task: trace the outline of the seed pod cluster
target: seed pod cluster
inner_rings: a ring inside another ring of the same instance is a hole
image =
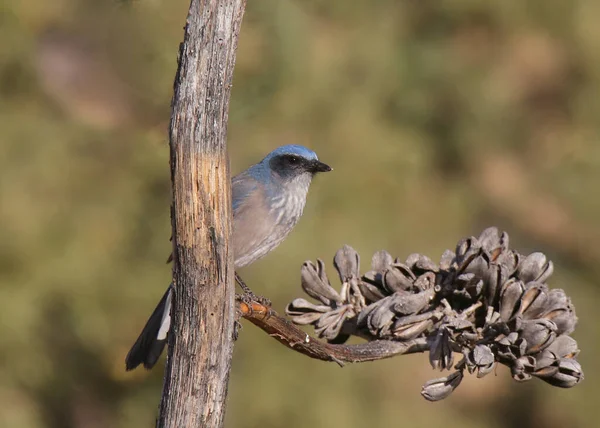
[[[404,260],[395,259],[386,251],[379,251],[372,257],[370,270],[361,276],[359,254],[347,245],[335,253],[334,264],[342,284],[340,291],[333,289],[321,261],[304,263],[301,270],[301,287],[317,304],[298,297],[287,306],[286,312],[296,324],[313,326],[317,335],[332,343],[344,343],[352,334],[368,340],[385,340],[404,341],[419,338],[427,338],[430,363],[434,369],[455,371],[448,376],[427,382],[421,393],[428,400],[435,401],[447,397],[461,382],[465,370],[480,378],[492,372],[497,362],[508,366],[515,381],[525,381],[536,377],[552,385],[567,388],[578,384],[583,378],[583,372],[576,358],[579,352],[576,341],[570,337],[577,322],[574,307],[562,289],[550,289],[546,282],[553,272],[553,264],[540,252],[524,256],[509,248],[508,234],[489,227],[480,236],[461,240],[454,251],[445,251],[438,265],[422,254],[412,254]],[[454,365],[455,354],[461,354],[462,358]]]

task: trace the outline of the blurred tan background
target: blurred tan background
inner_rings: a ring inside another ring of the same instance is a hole
[[[510,232],[512,246],[522,251],[543,250],[556,264],[551,286],[565,289],[575,303],[580,320],[576,333],[586,380],[572,390],[560,390],[535,380],[518,385],[504,367],[482,380],[469,376],[448,400],[429,404],[419,394],[422,383],[441,374],[431,371],[425,354],[342,368],[312,360],[288,350],[246,322],[235,350],[227,419],[227,427],[597,427],[600,397],[598,356],[600,240],[600,33],[598,0],[411,0],[249,0],[241,35],[231,103],[229,149],[234,174],[281,144],[298,143],[311,147],[336,171],[316,178],[303,219],[289,239],[273,254],[241,272],[250,286],[273,299],[276,310],[300,295],[299,268],[305,259],[325,258],[332,278],[331,260],[336,250],[347,242],[362,254],[364,273],[374,251],[384,248],[397,257],[420,251],[436,260],[461,237],[477,234],[491,224]],[[0,5],[0,329],[0,426],[15,428],[153,427],[161,390],[163,363],[153,371],[124,372],[123,358],[170,280],[171,268],[164,263],[170,250],[169,183],[167,131],[177,52],[188,7],[188,0],[4,0]]]

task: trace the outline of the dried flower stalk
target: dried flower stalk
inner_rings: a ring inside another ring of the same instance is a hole
[[[553,265],[544,254],[538,252],[525,256],[509,248],[508,234],[489,227],[478,238],[472,237],[459,241],[455,251],[445,251],[438,265],[422,254],[411,254],[405,261],[394,259],[385,251],[377,252],[372,258],[370,271],[360,275],[360,257],[351,247],[345,246],[335,254],[334,264],[342,284],[339,292],[331,286],[322,261],[304,263],[301,270],[301,287],[317,304],[298,297],[287,306],[286,311],[296,325],[312,325],[318,337],[325,339],[328,343],[318,342],[274,312],[267,318],[264,306],[240,303],[241,314],[290,347],[311,357],[340,363],[369,361],[406,353],[429,351],[429,360],[434,369],[455,371],[449,376],[427,382],[420,393],[428,400],[435,401],[448,397],[459,385],[466,371],[480,378],[493,371],[497,363],[508,365],[515,380],[526,381],[536,377],[552,385],[567,388],[577,385],[583,378],[582,368],[576,358],[579,352],[576,341],[570,337],[577,322],[574,307],[562,289],[550,289],[546,282],[553,272]],[[368,342],[356,345],[342,345],[351,336],[358,336]],[[455,352],[462,355],[460,361],[454,365]]]

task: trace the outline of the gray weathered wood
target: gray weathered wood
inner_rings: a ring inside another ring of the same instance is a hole
[[[230,92],[238,37],[246,0],[192,0],[180,52],[178,71],[175,81],[170,130],[171,168],[173,191],[172,209],[175,294],[167,365],[157,426],[167,428],[208,427],[222,427],[233,344],[234,300],[233,265],[229,245],[231,229],[230,177],[226,146],[226,137]]]

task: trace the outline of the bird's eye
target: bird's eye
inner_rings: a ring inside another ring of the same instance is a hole
[[[296,156],[292,156],[288,158],[289,162],[289,163],[294,165],[299,163],[299,158],[295,157]]]

